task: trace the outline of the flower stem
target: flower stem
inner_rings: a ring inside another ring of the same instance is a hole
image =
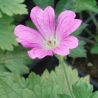
[[[89,12],[90,17],[91,15],[92,20],[95,25],[97,30],[98,30],[98,23],[95,17],[92,12]]]
[[[60,56],[56,56],[59,60],[59,64],[62,65],[64,72],[65,78],[67,83],[68,89],[70,93],[72,98],[75,98],[72,90],[71,87],[68,76],[67,72],[66,65],[64,61],[64,57]]]
[[[84,38],[86,37],[76,36],[80,39],[86,41],[86,42],[91,44],[95,44],[95,41],[94,41],[90,39]]]
[[[86,19],[84,23],[88,24],[92,19],[92,17],[91,15],[88,19],[87,17],[87,21]],[[98,13],[94,13],[93,16],[95,17],[97,14]]]

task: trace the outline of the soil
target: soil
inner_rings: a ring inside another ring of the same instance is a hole
[[[98,82],[98,55],[91,55],[91,54],[86,58],[80,58],[74,59],[72,60],[71,58],[70,62],[73,67],[78,69],[80,71],[86,75],[89,74],[91,77],[92,78]]]

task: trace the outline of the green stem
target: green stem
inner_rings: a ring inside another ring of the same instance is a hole
[[[92,20],[92,16],[91,16],[88,18],[87,19],[85,22],[86,24]],[[93,14],[94,18],[97,14],[95,13]]]
[[[60,66],[61,64],[64,70],[65,75],[64,73],[67,84],[68,88],[72,98],[75,98],[73,93],[71,87],[68,76],[67,72],[66,65],[64,61],[64,57],[60,56],[57,56],[57,57],[59,60]]]
[[[96,35],[92,34],[92,32],[87,28],[85,29],[88,34],[89,34],[91,38],[95,38],[95,36]]]
[[[86,41],[86,42],[91,44],[95,44],[95,41],[85,38],[86,37],[76,36],[80,39]]]
[[[93,12],[89,12],[89,14],[91,17],[93,21],[93,22],[95,25],[98,31],[98,23],[95,17],[92,13]]]

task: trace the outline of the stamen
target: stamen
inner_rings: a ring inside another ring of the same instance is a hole
[[[53,39],[46,41],[45,46],[45,48],[50,49],[52,49],[56,47],[56,41]]]

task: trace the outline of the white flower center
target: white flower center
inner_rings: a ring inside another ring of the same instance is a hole
[[[58,43],[57,39],[52,37],[52,38],[49,39],[45,41],[44,47],[47,49],[51,50],[52,49],[56,47],[57,47]]]

